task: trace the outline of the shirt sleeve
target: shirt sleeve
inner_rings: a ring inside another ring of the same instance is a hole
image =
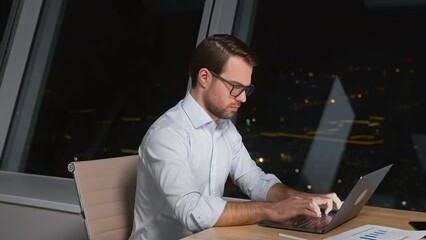
[[[230,137],[231,145],[233,149],[233,158],[230,176],[235,184],[238,185],[243,192],[248,195],[251,200],[256,201],[266,201],[267,194],[270,188],[275,184],[281,182],[275,175],[271,174],[266,174],[262,169],[257,166],[255,162],[251,157],[249,153],[242,142],[241,135],[235,131],[235,133]]]
[[[163,193],[178,219],[190,232],[197,232],[211,227],[216,223],[223,211],[226,203],[222,198],[202,195],[197,187],[195,178],[191,171],[187,160],[189,153],[188,141],[185,135],[177,132],[169,128],[163,128],[157,130],[147,138],[144,149],[142,149],[143,163],[149,171],[158,187]]]

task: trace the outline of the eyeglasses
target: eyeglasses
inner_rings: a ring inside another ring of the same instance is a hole
[[[245,86],[231,83],[231,82],[225,79],[218,74],[214,72],[209,70],[212,75],[216,78],[226,83],[232,87],[230,91],[230,95],[234,97],[238,97],[240,95],[244,92],[245,92],[245,95],[248,96],[254,91],[255,87],[253,84],[248,85],[250,86]]]

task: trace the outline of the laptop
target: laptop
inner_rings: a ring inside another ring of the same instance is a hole
[[[279,228],[293,230],[316,233],[325,233],[331,230],[357,216],[370,198],[393,164],[387,166],[370,173],[361,177],[351,191],[339,210],[330,212],[327,216],[324,212],[320,218],[314,218],[306,216],[298,216],[287,221],[278,223],[279,222],[263,221],[258,224],[261,226]]]

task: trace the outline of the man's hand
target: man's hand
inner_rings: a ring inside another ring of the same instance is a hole
[[[343,203],[335,193],[329,193],[327,194],[311,194],[314,196],[312,196],[314,200],[318,205],[321,209],[324,209],[324,213],[327,214],[333,210],[339,210],[341,206]]]
[[[297,191],[290,188],[282,184],[276,184],[268,191],[267,202],[250,202],[238,203],[228,202],[225,206],[225,208],[215,225],[216,226],[226,226],[252,224],[264,220],[270,220],[280,222],[288,220],[299,215],[305,215],[313,217],[320,217],[322,208],[327,215],[332,210],[337,210],[341,207],[342,202],[335,193],[321,194],[314,194]]]
[[[273,221],[282,221],[287,220],[298,215],[305,215],[315,217],[321,217],[321,209],[324,209],[324,213],[327,214],[331,211],[340,209],[342,202],[335,193],[321,194],[314,194],[297,191],[282,184],[277,184],[272,187],[268,193],[268,201],[273,202],[274,210],[270,216]]]

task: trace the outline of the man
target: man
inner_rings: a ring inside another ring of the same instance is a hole
[[[133,231],[130,239],[178,239],[199,231],[215,226],[223,226],[251,224],[264,220],[283,221],[299,215],[306,215],[317,217],[321,215],[321,207],[327,213],[333,209],[339,209],[342,203],[338,197],[333,193],[319,195],[300,192],[292,189],[283,184],[273,175],[264,173],[251,158],[243,143],[240,135],[230,119],[235,115],[238,109],[255,87],[251,83],[252,70],[257,64],[254,54],[243,42],[229,35],[214,35],[201,42],[195,51],[190,63],[189,69],[192,80],[192,86],[185,98],[159,118],[148,130],[139,149],[141,160],[139,165]],[[243,203],[227,202],[223,199],[224,186],[228,176],[249,196],[252,201]]]

